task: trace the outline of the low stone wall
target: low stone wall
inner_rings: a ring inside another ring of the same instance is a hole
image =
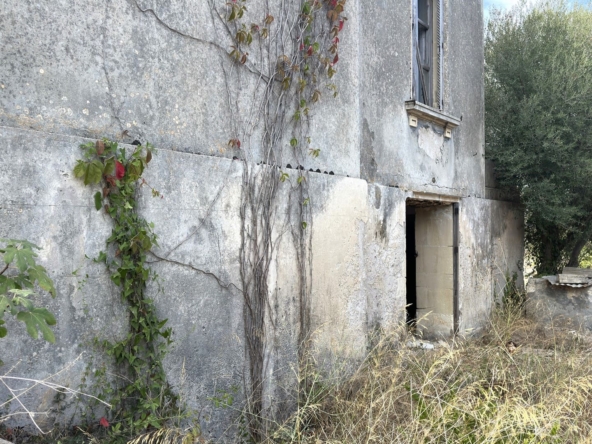
[[[528,281],[527,288],[527,314],[542,323],[551,323],[565,327],[571,327],[575,329],[585,329],[592,330],[592,287],[582,288],[575,288],[563,286],[556,286],[552,285],[545,279],[538,279],[532,278]]]

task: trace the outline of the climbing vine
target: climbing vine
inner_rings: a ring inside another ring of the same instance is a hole
[[[310,123],[315,105],[326,95],[337,97],[338,91],[333,81],[339,59],[340,37],[347,19],[344,14],[346,0],[288,0],[263,6],[246,0],[230,0],[218,9],[215,0],[209,0],[214,22],[230,42],[228,53],[233,64],[222,64],[227,88],[232,133],[227,146],[238,153],[238,158],[244,159],[241,210],[241,234],[240,267],[244,309],[245,347],[249,373],[246,390],[247,408],[247,425],[253,441],[261,441],[266,429],[263,398],[267,357],[276,322],[270,298],[269,272],[281,233],[291,232],[297,258],[299,317],[298,355],[301,367],[305,366],[306,349],[310,333],[311,236],[312,220],[308,182],[307,157],[318,158],[322,150],[314,145],[310,132]],[[278,227],[278,196],[283,186],[288,186],[288,228]]]
[[[221,64],[226,85],[229,113],[227,147],[242,161],[241,240],[239,256],[247,369],[245,389],[247,404],[243,418],[251,441],[261,441],[266,434],[265,377],[277,321],[270,286],[270,272],[280,239],[286,232],[291,235],[297,259],[299,318],[298,357],[303,368],[310,331],[311,240],[312,216],[310,208],[309,173],[304,166],[323,156],[323,152],[312,140],[310,123],[318,103],[326,96],[336,97],[339,91],[333,81],[339,61],[340,38],[347,19],[344,14],[346,0],[284,0],[280,2],[249,2],[245,0],[208,0],[217,39],[213,46],[226,50]],[[164,376],[162,361],[171,333],[156,316],[152,302],[144,296],[146,282],[154,277],[146,264],[146,254],[157,241],[151,225],[137,215],[135,193],[143,171],[153,154],[150,147],[136,147],[129,156],[114,143],[104,140],[83,146],[85,156],[76,166],[76,175],[88,185],[102,183],[102,191],[95,194],[95,204],[98,210],[103,209],[113,220],[116,226],[107,242],[110,248],[97,259],[108,266],[113,282],[120,287],[129,312],[130,334],[119,343],[102,342],[105,348],[126,371],[128,380],[112,401],[118,408],[119,423],[131,430],[161,426],[160,418],[177,403]],[[288,196],[288,210],[285,215],[278,196]],[[297,379],[307,385],[305,377]]]
[[[100,185],[102,189],[93,196],[97,211],[103,210],[114,222],[112,232],[107,241],[107,252],[101,252],[95,261],[103,263],[107,266],[112,282],[120,288],[122,300],[126,303],[129,325],[129,331],[123,340],[116,342],[104,340],[98,342],[118,366],[121,376],[115,388],[103,388],[102,396],[110,401],[115,406],[110,425],[106,418],[102,425],[111,427],[113,439],[129,437],[149,428],[162,428],[165,419],[177,412],[177,397],[167,381],[162,362],[171,341],[171,329],[165,327],[167,320],[159,319],[153,302],[146,294],[147,283],[157,277],[146,264],[146,257],[149,250],[157,244],[157,238],[153,231],[154,226],[138,215],[136,197],[138,186],[148,185],[141,175],[152,159],[153,149],[152,145],[136,146],[129,153],[114,142],[104,139],[82,145],[83,157],[75,166],[74,175],[88,185]],[[152,189],[153,196],[160,196],[159,192]]]

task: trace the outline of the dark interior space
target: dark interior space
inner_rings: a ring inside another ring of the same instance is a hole
[[[416,319],[417,300],[416,281],[416,256],[417,258],[415,240],[415,207],[407,205],[406,210],[406,284],[406,307],[407,323],[412,324]]]

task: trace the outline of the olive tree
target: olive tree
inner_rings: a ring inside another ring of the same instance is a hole
[[[577,266],[582,249],[592,237],[592,12],[585,6],[569,6],[561,1],[547,1],[528,6],[524,3],[508,12],[494,11],[488,23],[485,48],[485,90],[486,154],[494,162],[497,179],[501,187],[519,194],[526,212],[526,242],[539,273],[555,273],[564,265]]]

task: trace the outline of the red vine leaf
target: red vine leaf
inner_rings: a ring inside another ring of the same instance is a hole
[[[115,161],[115,177],[119,180],[123,178],[125,174],[125,167],[119,161]]]
[[[105,428],[108,428],[110,424],[109,424],[108,420],[104,417],[101,417],[100,421],[99,422],[100,425]]]

